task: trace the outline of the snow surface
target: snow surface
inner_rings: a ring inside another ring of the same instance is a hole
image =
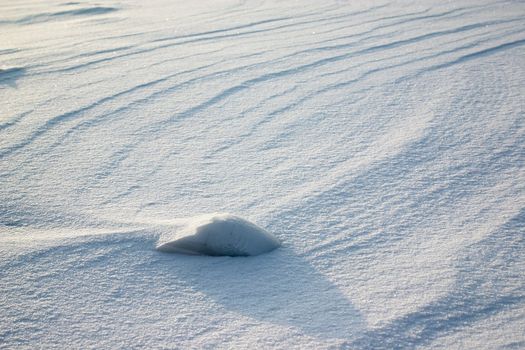
[[[196,255],[223,256],[254,256],[270,252],[276,249],[280,246],[280,242],[272,234],[252,223],[240,217],[225,213],[216,213],[187,219],[186,227],[182,228],[177,226],[171,227],[167,226],[162,229],[164,233],[159,239],[156,249],[163,252]]]
[[[521,1],[325,1],[139,0],[91,2],[4,0],[0,8],[0,349],[62,348],[174,348],[389,349],[394,348],[525,349],[525,4]],[[284,246],[270,253],[254,257],[211,257],[164,254],[155,249],[165,227],[184,227],[184,218],[217,211],[229,211],[257,223],[277,236]]]

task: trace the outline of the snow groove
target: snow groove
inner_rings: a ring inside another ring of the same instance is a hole
[[[159,348],[240,348],[327,349],[454,348],[518,348],[525,343],[523,232],[525,207],[524,4],[518,1],[409,1],[349,2],[229,0],[188,2],[163,0],[92,3],[36,2],[0,3],[0,194],[0,311],[0,347]],[[253,221],[280,240],[283,246],[271,253],[249,258],[171,256],[154,250],[159,237],[178,236],[187,217],[214,212],[230,212]]]

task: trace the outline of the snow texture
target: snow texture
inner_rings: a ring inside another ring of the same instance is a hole
[[[0,1],[0,349],[256,349],[525,349],[525,2],[508,0],[446,1],[243,0],[57,1]],[[162,253],[156,245],[178,240],[197,215],[229,211],[263,227],[283,244],[265,255],[236,258]]]
[[[156,246],[159,251],[175,253],[200,255],[219,256],[254,256],[269,252],[279,247],[280,243],[275,237],[263,229],[248,221],[239,217],[228,214],[213,214],[191,220],[190,221],[187,228],[178,234],[179,237],[172,237],[166,241],[166,238]]]

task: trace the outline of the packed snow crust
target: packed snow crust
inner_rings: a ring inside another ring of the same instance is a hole
[[[229,214],[212,214],[205,216],[201,216],[195,219],[190,219],[186,228],[179,233],[177,238],[166,241],[165,237],[157,246],[158,250],[164,252],[201,255],[218,256],[255,256],[275,250],[280,244],[276,237],[254,224],[242,218]]]
[[[504,0],[450,1],[233,0],[67,1],[5,0],[0,2],[0,349],[523,349],[525,340],[525,2]],[[283,246],[267,254],[240,258],[161,253],[157,245],[178,240],[181,234],[200,239],[212,223],[197,215],[226,210],[256,223],[277,237]]]

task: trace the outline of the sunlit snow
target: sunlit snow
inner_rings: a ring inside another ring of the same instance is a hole
[[[521,1],[382,1],[173,0],[79,1],[0,1],[0,349],[161,349],[439,349],[525,349],[525,2]],[[168,249],[200,255],[165,254]],[[216,216],[215,212],[230,212],[238,216]]]

